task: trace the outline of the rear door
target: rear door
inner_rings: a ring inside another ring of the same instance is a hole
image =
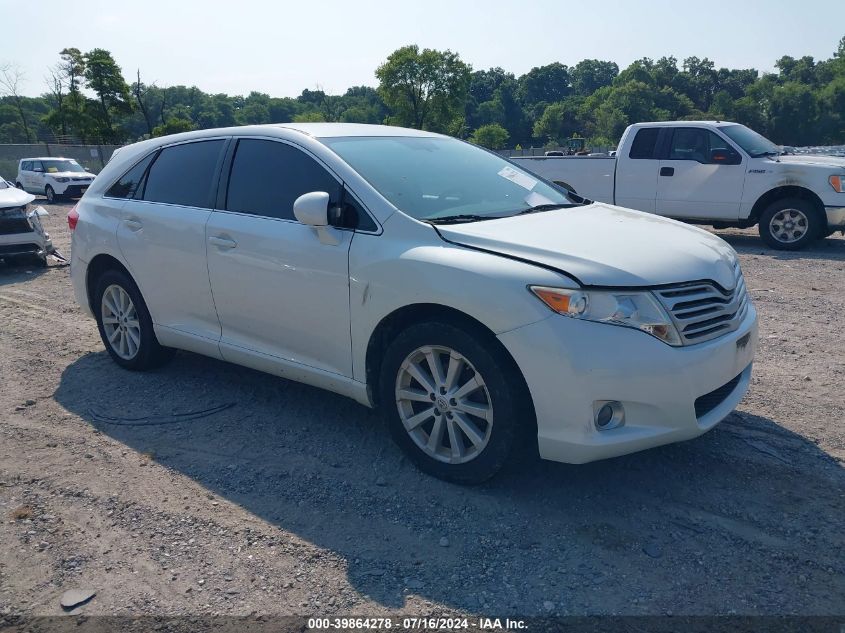
[[[678,127],[672,128],[665,157],[660,163],[657,192],[657,214],[679,218],[722,220],[738,220],[744,185],[747,159],[726,140],[710,129]]]
[[[339,204],[343,189],[340,181],[318,160],[298,147],[277,139],[245,138],[238,141],[228,168],[228,189],[221,192],[218,208],[207,225],[208,267],[215,303],[222,327],[220,350],[226,361],[249,363],[248,357],[257,355],[279,364],[294,363],[345,376],[351,377],[348,255],[353,232],[337,230],[338,244],[323,244],[314,228],[300,224],[293,215],[293,202],[304,193],[321,190],[329,193],[332,207]]]
[[[178,144],[165,147],[152,157],[143,180],[132,197],[123,205],[117,234],[119,246],[134,278],[139,286],[156,325],[197,338],[208,343],[208,347],[196,350],[217,355],[217,344],[220,334],[220,326],[213,303],[207,269],[205,226],[211,214],[218,174],[228,139],[219,138]],[[132,187],[132,179],[128,179],[126,186]]]
[[[656,209],[657,176],[659,169],[659,160],[657,156],[658,139],[663,128],[659,127],[644,127],[638,129],[630,147],[627,156],[617,156],[617,163],[615,189],[615,203],[620,206],[653,213]]]

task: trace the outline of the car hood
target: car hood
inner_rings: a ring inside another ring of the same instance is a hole
[[[575,278],[583,285],[630,287],[659,285],[709,279],[730,290],[735,286],[734,267],[736,260],[735,250],[723,240],[704,230],[659,216],[599,203],[589,205],[498,219],[436,227],[441,236],[450,242],[522,259],[555,269]]]
[[[55,177],[82,178],[88,178],[93,179],[95,175],[88,172],[82,172],[67,171],[63,172],[48,172],[46,176]]]
[[[35,198],[34,196],[14,187],[8,187],[0,190],[0,208],[18,207],[32,202]]]
[[[822,155],[783,155],[778,157],[778,161],[783,164],[788,164],[811,165],[827,167],[845,167],[845,158]]]

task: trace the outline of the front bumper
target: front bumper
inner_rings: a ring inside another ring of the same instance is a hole
[[[825,209],[827,220],[829,230],[838,229],[845,230],[845,206],[826,206]]]
[[[532,396],[537,420],[540,457],[568,463],[583,463],[621,455],[698,436],[712,428],[732,411],[747,391],[758,337],[756,309],[751,305],[739,329],[722,337],[692,346],[674,348],[644,333],[632,329],[578,320],[556,315],[498,336],[522,371]],[[621,401],[625,409],[625,424],[616,428],[598,432],[594,424],[596,402]]]
[[[0,258],[13,256],[26,255],[34,255],[43,256],[53,251],[52,243],[50,239],[46,238],[34,231],[27,233],[0,234]]]
[[[55,194],[70,197],[81,197],[92,183],[93,182],[76,183],[72,181],[67,183],[56,183],[53,185]]]

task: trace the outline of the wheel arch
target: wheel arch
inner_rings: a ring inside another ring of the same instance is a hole
[[[96,313],[94,303],[94,294],[97,280],[101,275],[110,270],[117,270],[125,274],[137,285],[133,277],[125,265],[112,255],[104,254],[98,254],[89,262],[86,273],[86,294],[92,313]]]
[[[785,198],[797,198],[806,200],[812,203],[814,207],[821,216],[824,217],[824,205],[822,201],[816,193],[806,187],[795,185],[785,185],[771,189],[758,198],[751,210],[750,217],[754,222],[758,222],[762,214],[772,203]]]
[[[480,335],[496,349],[508,363],[511,369],[518,378],[526,406],[531,407],[531,419],[535,420],[533,401],[523,374],[515,360],[507,349],[498,339],[493,331],[479,320],[455,308],[440,304],[430,303],[420,303],[403,306],[383,317],[371,334],[366,351],[366,380],[371,402],[378,408],[378,383],[384,351],[390,343],[398,334],[414,324],[437,321],[453,324]],[[535,437],[537,429],[532,429]]]

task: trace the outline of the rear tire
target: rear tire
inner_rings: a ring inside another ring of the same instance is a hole
[[[15,185],[18,189],[22,190],[24,189],[23,185],[19,182],[16,182]]]
[[[418,468],[434,477],[460,484],[478,484],[494,476],[506,463],[516,448],[524,446],[533,422],[530,406],[525,406],[524,382],[507,354],[497,346],[497,341],[487,341],[473,331],[449,322],[430,322],[413,325],[398,335],[387,348],[381,368],[379,390],[382,413],[393,439]]]
[[[161,346],[157,340],[150,315],[141,293],[132,279],[120,270],[108,270],[101,275],[96,282],[93,306],[101,339],[113,360],[120,366],[130,370],[141,371],[156,368],[167,362],[173,357],[175,350]]]
[[[760,236],[769,247],[779,250],[799,250],[823,236],[826,226],[821,215],[812,203],[800,198],[785,198],[773,202],[762,214],[760,218],[758,228]]]

